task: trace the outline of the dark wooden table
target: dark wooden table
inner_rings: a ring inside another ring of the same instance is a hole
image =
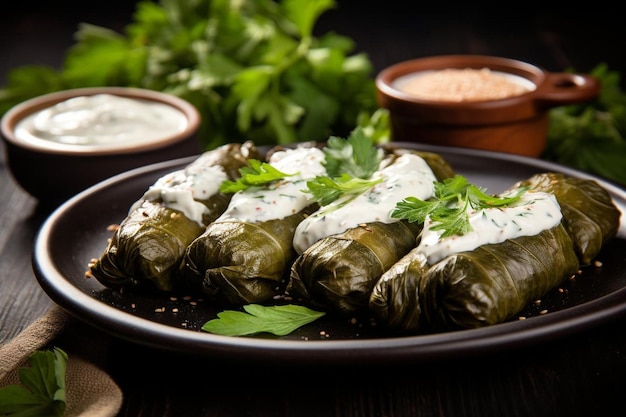
[[[62,337],[89,337],[100,341],[96,361],[108,371],[125,393],[121,416],[335,416],[339,417],[460,416],[624,416],[624,394],[626,390],[626,318],[622,316],[602,325],[545,343],[467,358],[461,357],[429,363],[373,366],[365,363],[355,366],[333,367],[254,364],[244,366],[149,348],[119,339],[79,321]],[[356,39],[358,49],[368,52],[377,69],[397,61],[420,56],[451,53],[471,53],[501,55],[525,60],[554,71],[572,67],[585,72],[600,62],[607,62],[612,69],[626,71],[621,22],[616,13],[563,10],[534,14],[519,8],[496,16],[465,5],[462,9],[452,5],[414,11],[409,2],[376,3],[343,2],[339,8],[320,18],[318,31],[334,30]],[[39,286],[31,269],[31,253],[34,236],[51,209],[41,206],[14,183],[2,156],[0,169],[0,343],[12,339],[53,304]],[[110,2],[85,2],[72,9],[56,9],[57,3],[43,3],[39,8],[24,4],[12,16],[6,9],[2,14],[0,33],[0,75],[4,76],[9,69],[22,64],[60,64],[64,50],[70,45],[77,22],[85,21],[119,29],[131,18],[132,2],[114,1]],[[383,4],[395,6],[394,10],[380,11]]]

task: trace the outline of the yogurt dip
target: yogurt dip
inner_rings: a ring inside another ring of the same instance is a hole
[[[18,139],[29,142],[45,140],[61,144],[74,145],[107,146],[105,145],[149,142],[183,132],[188,124],[188,119],[182,111],[169,105],[155,101],[125,97],[109,94],[95,94],[95,95],[75,97],[55,104],[26,116],[15,125],[15,135]]]

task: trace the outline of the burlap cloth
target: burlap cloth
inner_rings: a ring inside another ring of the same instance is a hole
[[[101,417],[116,416],[120,410],[123,398],[121,389],[101,367],[106,359],[106,344],[95,330],[79,323],[60,307],[55,305],[12,340],[0,346],[0,388],[10,385],[20,384],[18,372],[19,368],[28,366],[28,356],[37,350],[48,349],[57,347],[65,351],[68,355],[66,378],[66,417]]]

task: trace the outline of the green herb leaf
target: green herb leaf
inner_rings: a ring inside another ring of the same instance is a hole
[[[436,224],[431,228],[435,230],[443,230],[441,237],[447,237],[457,235],[464,235],[472,230],[469,220],[468,209],[478,210],[487,208],[502,207],[510,205],[518,201],[527,188],[520,188],[514,196],[504,197],[488,195],[485,190],[469,183],[467,179],[459,174],[442,182],[434,182],[434,197],[425,201],[414,197],[409,197],[397,203],[391,214],[392,218],[406,219],[411,222],[425,222],[427,217]]]
[[[346,140],[332,135],[327,141],[327,145],[323,150],[325,154],[324,164],[328,176],[319,176],[307,182],[307,189],[302,191],[312,193],[314,201],[323,206],[327,205],[344,195],[357,195],[364,192],[376,184],[382,181],[382,178],[370,179],[377,170],[383,157],[381,151],[375,147],[371,136],[366,134],[362,126],[356,126]]]
[[[218,318],[208,321],[203,325],[202,330],[216,334],[228,336],[241,336],[250,335],[258,333],[271,333],[278,336],[283,336],[288,334],[300,327],[312,322],[325,315],[325,313],[316,311],[303,306],[293,305],[265,306],[253,304],[243,306],[245,312],[239,311],[228,310],[218,313]]]
[[[379,167],[382,157],[380,150],[374,146],[374,143],[371,137],[365,133],[363,127],[359,126],[352,130],[347,139],[343,139],[332,135],[327,142],[327,146],[324,148],[325,158],[324,162],[328,176],[332,177],[336,177],[347,174],[355,178],[369,179],[371,176]]]
[[[13,385],[0,389],[0,415],[15,416],[63,416],[66,407],[65,396],[65,376],[68,357],[64,351],[55,347],[52,351],[36,351],[28,359],[30,367],[19,368],[19,377],[23,386]]]
[[[322,177],[317,177],[307,182],[307,189],[302,191],[312,193],[312,200],[318,203],[322,206],[326,206],[344,195],[357,195],[363,193],[376,184],[381,182],[382,178],[367,180],[359,178],[354,178],[347,174],[343,174],[338,178]]]
[[[286,174],[275,168],[270,164],[255,159],[251,159],[248,166],[239,169],[241,176],[237,181],[226,180],[221,183],[219,190],[224,193],[232,193],[246,189],[255,186],[259,186],[280,180],[290,176],[296,175],[298,173],[290,174]]]
[[[601,87],[600,94],[596,100],[584,103],[557,107],[550,111],[548,138],[546,149],[541,158],[599,175],[603,177],[626,185],[626,170],[622,167],[626,156],[626,93],[620,89],[620,73],[610,70],[604,62],[596,67],[589,73],[600,81]]]

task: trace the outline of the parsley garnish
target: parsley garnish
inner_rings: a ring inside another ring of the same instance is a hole
[[[346,140],[332,135],[323,150],[325,154],[324,164],[326,168],[327,176],[319,176],[307,182],[307,189],[302,191],[313,194],[313,200],[323,206],[331,203],[343,195],[351,194],[356,195],[363,193],[374,185],[382,181],[382,178],[370,179],[378,168],[382,159],[380,150],[375,147],[371,137],[365,134],[362,127],[356,127],[350,134]]]
[[[286,174],[275,168],[269,164],[255,159],[251,159],[248,166],[243,167],[239,169],[241,176],[238,180],[234,181],[226,180],[221,183],[219,190],[224,193],[232,193],[243,190],[253,186],[259,186],[283,179],[296,174]]]
[[[66,407],[65,396],[65,376],[68,357],[64,351],[55,347],[53,351],[38,351],[31,354],[28,360],[30,367],[19,368],[20,381],[24,386],[12,385],[0,389],[0,416],[63,416]]]
[[[307,182],[307,191],[313,195],[313,200],[323,206],[328,205],[342,196],[348,194],[357,195],[363,193],[374,185],[382,181],[382,178],[370,180],[366,180],[359,178],[354,178],[346,174],[342,174],[339,178],[321,177],[317,177],[313,180]]]
[[[503,197],[488,195],[485,190],[472,184],[463,176],[457,175],[455,177],[446,179],[442,182],[434,181],[434,197],[425,201],[414,197],[409,197],[396,204],[396,208],[391,212],[391,218],[406,219],[410,222],[425,222],[427,217],[435,223],[431,230],[443,230],[441,238],[456,235],[463,235],[473,230],[469,221],[468,211],[489,208],[508,206],[518,201],[527,188],[520,188],[515,195],[508,197]]]
[[[216,334],[228,336],[239,336],[250,335],[260,333],[271,333],[278,336],[283,336],[288,334],[300,327],[316,320],[325,315],[325,313],[312,310],[306,307],[297,305],[265,306],[253,304],[243,306],[244,312],[238,311],[228,310],[218,313],[218,318],[208,321],[203,325],[202,330]]]
[[[347,174],[356,178],[368,179],[378,169],[381,159],[381,154],[378,148],[375,147],[371,136],[365,134],[364,129],[358,125],[349,135],[347,139],[343,139],[332,135],[327,141],[327,145],[323,150],[325,154],[325,159],[324,164],[326,168],[327,175],[331,177],[337,177],[343,174]]]

